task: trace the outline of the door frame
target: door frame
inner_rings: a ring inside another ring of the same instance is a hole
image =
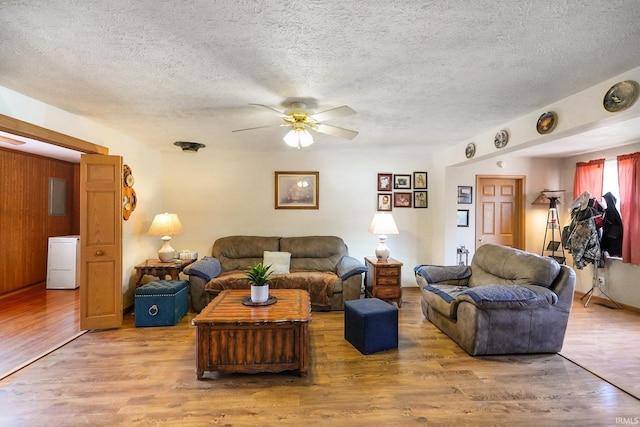
[[[476,195],[475,210],[477,215],[479,207],[480,195],[478,194],[480,186],[480,182],[484,179],[511,179],[515,180],[516,186],[516,201],[517,205],[514,211],[515,223],[513,229],[514,242],[513,247],[524,250],[526,243],[526,216],[525,201],[526,175],[493,175],[476,175]],[[475,227],[475,232],[474,241],[477,250],[479,237],[478,227]]]

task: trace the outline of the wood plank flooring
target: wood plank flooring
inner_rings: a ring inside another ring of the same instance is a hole
[[[140,425],[179,426],[222,425],[228,426],[265,425],[393,426],[398,425],[492,425],[599,426],[620,424],[622,420],[640,416],[640,401],[557,354],[472,358],[426,320],[421,314],[418,288],[404,290],[403,305],[399,313],[399,349],[363,356],[343,338],[343,312],[313,313],[308,377],[300,377],[292,373],[268,374],[206,374],[204,382],[195,379],[195,333],[190,314],[173,327],[134,328],[132,315],[127,315],[124,327],[118,330],[89,332],[0,382],[0,425],[20,426],[43,425]]]
[[[79,323],[79,289],[46,290],[44,282],[13,293],[0,297],[0,380],[8,375],[81,334]]]

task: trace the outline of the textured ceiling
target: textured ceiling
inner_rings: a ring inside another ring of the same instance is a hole
[[[347,104],[359,114],[327,122],[361,132],[352,142],[320,134],[311,149],[389,147],[403,149],[418,145],[426,149],[458,143],[640,65],[640,2],[633,0],[475,1],[441,0],[395,1],[389,0],[349,1],[161,0],[114,1],[74,0],[1,0],[0,5],[0,85],[128,133],[159,149],[176,150],[172,143],[177,140],[198,141],[216,149],[239,149],[290,150],[281,140],[285,131],[279,127],[232,134],[235,129],[279,123],[277,116],[248,105],[256,102],[285,110],[287,100],[304,98],[316,112]]]

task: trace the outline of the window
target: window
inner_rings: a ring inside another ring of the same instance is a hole
[[[610,159],[605,161],[604,165],[603,186],[602,194],[606,194],[611,191],[616,200],[616,209],[620,212],[620,200],[618,178],[618,174],[617,159]]]

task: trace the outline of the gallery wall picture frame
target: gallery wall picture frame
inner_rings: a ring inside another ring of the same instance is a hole
[[[458,186],[457,202],[460,204],[471,204],[472,202],[472,186]]]
[[[390,193],[378,193],[377,198],[377,210],[380,211],[391,211],[392,209],[392,194]]]
[[[319,209],[319,172],[307,171],[275,171],[275,209]]]
[[[391,191],[392,189],[392,178],[393,174],[391,173],[378,173],[377,182],[377,190],[380,191]]]
[[[394,174],[393,177],[394,189],[411,189],[411,175],[407,174]]]
[[[393,192],[394,207],[402,208],[406,207],[407,208],[411,208],[412,206],[412,193],[410,192]]]
[[[457,227],[469,227],[469,210],[467,209],[458,209],[457,212]]]
[[[413,194],[413,204],[414,208],[428,208],[428,192],[426,191],[414,191]]]
[[[413,182],[414,186],[413,188],[417,190],[422,189],[427,189],[428,187],[428,183],[427,179],[428,177],[427,172],[413,172]]]

